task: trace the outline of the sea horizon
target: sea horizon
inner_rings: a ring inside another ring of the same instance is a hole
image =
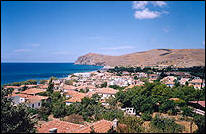
[[[12,62],[7,63],[3,62],[3,64],[1,61],[1,85],[8,84],[14,82],[19,82],[29,80],[31,79],[39,81],[42,80],[48,79],[53,76],[59,78],[63,78],[68,76],[69,75],[74,73],[87,72],[95,71],[100,69],[104,66],[85,65],[80,65],[72,63],[36,63],[32,62],[28,63]]]

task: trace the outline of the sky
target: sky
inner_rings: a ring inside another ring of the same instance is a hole
[[[74,62],[78,57],[91,52],[116,56],[135,52],[146,51],[152,49],[166,48],[171,49],[205,49],[205,1],[118,1],[78,1],[74,2],[70,1],[26,1],[1,1],[1,62]]]

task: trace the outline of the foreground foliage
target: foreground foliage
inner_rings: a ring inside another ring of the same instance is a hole
[[[35,122],[31,120],[31,113],[29,112],[29,108],[22,104],[21,104],[17,106],[13,106],[11,103],[11,99],[9,99],[5,96],[10,95],[8,94],[12,92],[10,92],[7,90],[1,89],[1,132],[4,133],[31,133],[35,132],[35,127],[34,129]]]

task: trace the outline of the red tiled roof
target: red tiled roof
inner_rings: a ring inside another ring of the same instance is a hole
[[[115,90],[112,88],[100,88],[96,90],[97,93],[104,94],[115,94],[119,91],[117,90]]]
[[[73,90],[77,89],[77,87],[70,85],[65,85],[64,84],[63,89],[68,89],[71,90],[69,89]]]
[[[191,103],[197,103],[202,106],[205,107],[205,101],[188,101]]]
[[[32,103],[37,102],[39,101],[48,99],[49,98],[45,96],[41,96],[37,95],[36,96],[24,94],[13,94],[10,96],[15,97],[13,96],[18,96],[22,98],[24,98],[28,100],[28,103]]]
[[[27,94],[35,94],[47,91],[43,89],[31,88],[29,89],[28,89],[24,91],[23,91],[20,93]]]
[[[48,85],[39,84],[39,86],[38,84],[39,88],[43,88],[44,89],[48,88]]]
[[[76,129],[71,132],[72,133],[90,133],[91,131],[91,127],[93,126],[95,132],[100,133],[107,133],[108,130],[111,129],[112,125],[112,122],[110,121],[104,120],[105,119],[95,122],[88,126],[86,126],[80,129]]]
[[[22,88],[19,86],[6,86],[3,88],[15,88],[13,89],[18,88]]]
[[[56,128],[57,128],[57,133],[70,133],[71,131],[71,130],[76,129],[80,129],[80,128],[84,126],[82,125],[76,124],[64,121],[61,121],[57,119],[54,119],[54,120],[47,122],[43,124],[39,127],[37,127],[38,134],[39,133],[49,133],[49,129]]]

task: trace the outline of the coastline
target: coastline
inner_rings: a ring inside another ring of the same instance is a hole
[[[23,64],[26,64],[26,65],[30,64],[34,65],[38,64],[42,64],[46,65],[53,64],[57,65],[62,64],[64,64],[60,66],[62,66],[66,65],[71,67],[69,68],[65,67],[63,69],[61,68],[58,69],[58,66],[53,73],[52,71],[48,72],[46,69],[46,72],[42,71],[40,72],[36,72],[20,74],[16,73],[16,75],[25,75],[28,77],[32,77],[30,78],[22,78],[19,80],[7,80],[7,79],[3,81],[5,73],[3,69],[1,67],[1,71],[2,73],[3,71],[3,75],[1,72],[1,87],[2,86],[6,84],[10,84],[14,82],[21,82],[29,80],[36,80],[38,84],[41,80],[47,80],[51,77],[53,76],[59,79],[63,79],[68,77],[70,75],[74,73],[81,73],[92,72],[100,70],[105,66],[86,65],[77,65],[73,63],[24,63]],[[13,63],[13,64],[23,65],[21,63]],[[48,76],[49,74],[49,73],[53,74],[55,75]],[[2,65],[6,63],[4,62],[0,64]],[[11,75],[15,76],[15,73]],[[44,77],[40,75],[44,75],[46,77]],[[12,63],[10,63],[8,64],[11,65]],[[57,73],[57,76],[54,76],[56,75]],[[11,73],[13,72],[8,72]],[[45,74],[40,74],[43,73]],[[34,76],[29,76],[32,75]],[[14,66],[13,68],[15,68]],[[66,70],[64,69],[66,68]],[[36,75],[37,73],[38,75]],[[37,76],[39,75],[39,77]],[[9,77],[11,77],[10,75]],[[19,77],[21,76],[17,76]],[[61,76],[58,76],[59,75]],[[10,82],[7,82],[8,81]]]

